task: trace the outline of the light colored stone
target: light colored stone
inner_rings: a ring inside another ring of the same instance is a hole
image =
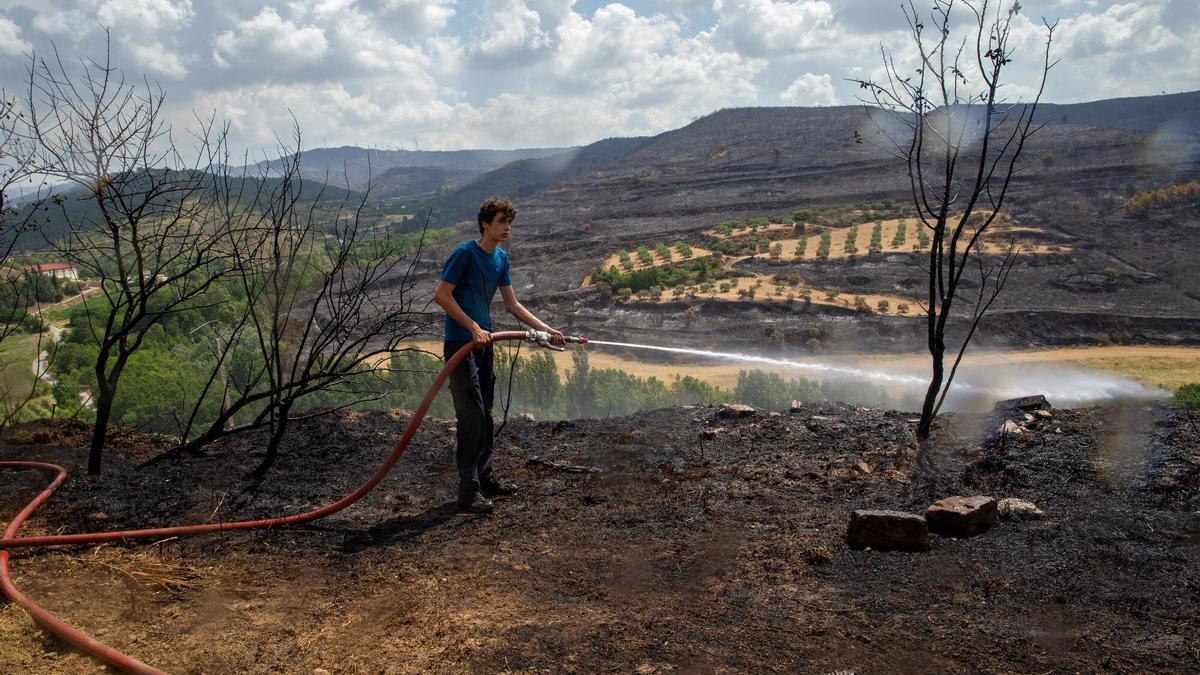
[[[1044,518],[1046,514],[1031,502],[1017,498],[1011,497],[1002,499],[998,502],[997,509],[999,517],[1006,520],[1027,520]]]
[[[925,551],[929,550],[928,529],[925,518],[918,515],[903,512],[887,510],[854,510],[851,515],[846,537],[848,546],[853,549],[869,548],[882,551],[896,550],[901,551]]]
[[[751,415],[757,410],[753,407],[748,405],[735,403],[731,404],[723,404],[718,411],[718,415],[728,417],[738,417]]]
[[[998,519],[997,502],[993,497],[981,496],[968,497],[954,496],[936,502],[927,509],[925,515],[929,530],[944,536],[961,538],[974,536],[987,531]]]
[[[999,429],[1000,433],[1011,434],[1019,434],[1024,430],[1017,423],[1011,420],[1006,420]]]
[[[1034,413],[1036,417],[1043,419],[1051,419],[1054,415],[1048,410],[1038,410]]]

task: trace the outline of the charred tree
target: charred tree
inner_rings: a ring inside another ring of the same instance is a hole
[[[294,147],[276,164],[273,188],[245,206],[263,222],[253,237],[237,239],[232,246],[240,263],[231,276],[246,304],[236,317],[219,327],[216,368],[230,368],[224,377],[214,370],[207,387],[220,387],[223,403],[216,418],[198,426],[199,403],[189,416],[181,445],[170,453],[193,452],[221,437],[265,428],[268,438],[263,459],[250,476],[261,480],[277,458],[280,444],[290,422],[333,412],[387,395],[390,357],[428,326],[423,307],[417,307],[415,268],[421,257],[425,228],[414,237],[396,239],[367,226],[361,213],[369,192],[357,195],[347,190],[341,198],[324,200],[324,185],[310,202],[301,202],[300,137],[297,130]],[[308,405],[324,396],[327,405]]]
[[[96,421],[89,451],[88,472],[98,474],[114,402],[124,371],[151,329],[173,313],[203,308],[208,289],[234,271],[237,261],[226,245],[237,236],[221,210],[211,208],[227,185],[218,178],[225,168],[210,166],[208,160],[221,154],[226,131],[209,121],[192,133],[198,150],[187,159],[176,145],[163,113],[164,92],[149,82],[130,83],[109,59],[85,62],[78,73],[71,73],[55,52],[53,59],[34,58],[30,64],[27,112],[37,154],[36,171],[77,187],[81,204],[59,204],[66,231],[46,234],[48,248],[99,283],[99,295],[84,300],[92,321],[76,330],[89,330],[99,349],[94,368]]]
[[[41,359],[45,328],[40,316],[31,315],[30,307],[39,307],[41,285],[48,282],[38,267],[24,272],[13,264],[23,235],[36,230],[39,215],[49,206],[51,201],[43,179],[35,188],[34,181],[39,180],[35,167],[35,145],[27,114],[7,92],[0,92],[0,344],[24,328],[36,331],[37,337],[34,349],[40,365],[28,390],[9,387],[6,377],[0,385],[0,429],[14,423],[37,394],[40,371],[44,372],[46,362]],[[14,200],[14,192],[22,186],[35,192],[18,201]],[[28,367],[22,363],[9,365],[15,367]]]
[[[867,94],[864,101],[874,105],[873,118],[880,133],[878,143],[903,162],[917,216],[932,241],[927,260],[927,296],[923,306],[932,371],[916,433],[923,442],[948,393],[961,360],[982,319],[1005,286],[1017,253],[1011,242],[1002,255],[986,255],[982,250],[982,238],[1000,215],[1027,142],[1040,128],[1033,120],[1052,64],[1050,57],[1055,25],[1043,20],[1045,36],[1039,83],[1031,101],[1006,101],[1001,91],[1014,56],[1011,41],[1020,6],[1016,1],[1006,9],[987,1],[962,3],[975,17],[966,35],[956,38],[955,0],[935,0],[927,26],[911,1],[903,9],[914,51],[915,67],[911,72],[898,63],[897,55],[881,49],[885,75],[879,80],[853,79]],[[978,276],[978,292],[962,301],[974,304],[969,313],[956,306],[967,270]],[[957,344],[948,345],[947,334],[953,328]],[[948,373],[945,362],[948,349],[954,356]]]

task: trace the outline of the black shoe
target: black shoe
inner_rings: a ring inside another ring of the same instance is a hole
[[[483,496],[489,499],[493,499],[497,497],[510,496],[516,494],[518,491],[517,485],[509,483],[497,482],[494,477],[490,476],[480,478],[480,491]]]
[[[485,514],[492,513],[494,509],[494,503],[483,496],[480,491],[472,489],[469,493],[461,491],[458,500],[458,506],[461,511],[478,514]]]

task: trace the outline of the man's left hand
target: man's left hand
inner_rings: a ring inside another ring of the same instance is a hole
[[[566,344],[565,336],[562,332],[547,326],[546,332],[550,335],[552,344],[561,346]]]

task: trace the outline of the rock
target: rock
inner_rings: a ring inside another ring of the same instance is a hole
[[[870,466],[864,461],[857,461],[857,468],[864,474],[870,474],[871,470]]]
[[[1037,417],[1041,419],[1052,419],[1053,415],[1049,410],[1036,410],[1034,414]]]
[[[854,510],[851,515],[846,537],[847,543],[852,549],[861,549],[869,547],[876,550],[929,551],[927,519],[917,515],[903,512],[887,510]]]
[[[1005,520],[1016,521],[1038,519],[1044,518],[1046,514],[1031,502],[1017,498],[1009,497],[999,501],[997,505],[997,509],[999,517]]]
[[[792,400],[790,406],[790,412],[798,412],[802,410],[804,406],[803,402],[799,400]]]
[[[1017,423],[1011,420],[1007,420],[999,427],[998,432],[1006,434],[1018,434],[1024,431]]]
[[[721,434],[728,432],[728,429],[725,427],[717,427],[710,429],[706,429],[701,433],[706,438],[713,438]]]
[[[520,420],[528,422],[535,422],[536,420],[535,415],[525,412],[527,413],[522,413],[516,417]]]
[[[997,411],[1015,411],[1030,412],[1038,410],[1048,410],[1053,408],[1043,394],[1023,397],[998,401],[995,405],[993,409]]]
[[[936,502],[927,509],[925,516],[930,531],[946,536],[962,538],[974,536],[987,531],[998,519],[997,502],[993,497],[981,496],[968,497],[954,496]]]
[[[721,405],[716,414],[722,417],[742,417],[751,415],[757,410],[753,407],[746,404],[725,404]]]

